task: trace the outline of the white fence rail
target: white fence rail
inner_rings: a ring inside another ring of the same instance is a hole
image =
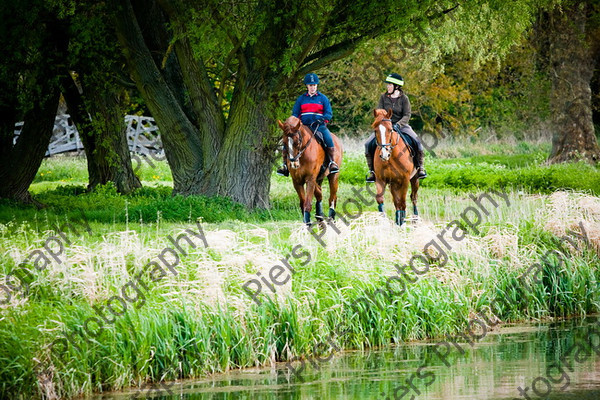
[[[147,155],[163,155],[163,150],[158,127],[152,117],[132,115],[125,116],[126,131],[126,135],[130,151],[135,153]],[[83,145],[80,139],[78,131],[71,119],[69,114],[61,114],[56,116],[55,124],[52,137],[45,156],[51,156],[57,154],[74,151],[83,151]],[[19,122],[15,124],[14,139],[15,144],[23,126],[23,122]]]

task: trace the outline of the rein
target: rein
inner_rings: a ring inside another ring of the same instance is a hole
[[[314,133],[311,129],[311,137],[303,148],[301,148],[297,155],[295,157],[291,157],[288,153],[288,158],[290,162],[294,162],[299,159],[306,149],[307,149],[314,137]],[[300,135],[301,139],[301,143],[303,140],[302,127],[302,125],[298,131]],[[316,130],[320,126],[317,126]]]
[[[379,144],[377,138],[377,134],[375,134],[377,146],[380,147],[384,148],[386,147],[390,147],[390,151],[391,150],[398,145],[399,141],[399,136],[397,139],[396,143],[392,145],[391,140],[392,140],[392,136],[395,131],[394,130],[392,126],[392,134],[390,137],[390,143],[384,144]],[[391,119],[389,119],[385,118],[387,119],[382,119],[380,122],[388,121],[391,122]]]

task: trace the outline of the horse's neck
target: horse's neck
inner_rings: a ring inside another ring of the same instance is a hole
[[[389,144],[395,145],[396,148],[398,145],[402,140],[399,135],[399,133],[394,130],[393,127],[392,127],[389,140]]]
[[[310,140],[312,136],[312,131],[307,126],[303,125],[302,126],[300,130],[302,139],[302,146],[306,146],[307,144]]]
[[[392,129],[392,133],[390,137],[390,143],[394,144],[395,143],[396,145],[394,149],[395,150],[401,155],[405,154],[403,153],[408,153],[408,158],[410,162],[412,162],[412,158],[410,155],[410,150],[407,143],[403,140],[400,133]],[[395,134],[395,139],[394,137]]]
[[[401,137],[400,133],[392,129],[392,133],[390,139],[390,143],[395,143],[397,147],[401,144],[401,143],[405,145],[405,144]]]

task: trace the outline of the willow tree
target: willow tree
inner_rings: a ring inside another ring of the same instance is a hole
[[[65,19],[58,16],[67,12],[58,1],[50,5],[40,0],[25,0],[17,2],[2,2],[0,6],[0,47],[4,50],[0,62],[0,183],[0,198],[8,198],[23,202],[33,202],[28,190],[35,176],[45,154],[52,134],[60,96],[60,87],[59,82],[61,75],[66,73],[61,66],[66,58],[69,40]],[[25,121],[20,133],[15,142],[14,137],[15,124],[19,121]]]
[[[123,91],[116,82],[121,56],[120,49],[109,42],[115,38],[112,28],[107,22],[103,6],[89,2],[74,3],[69,0],[26,0],[0,3],[0,47],[5,50],[0,61],[0,190],[0,198],[8,198],[23,202],[34,202],[28,190],[41,164],[52,136],[59,100],[62,92],[72,118],[79,129],[87,156],[90,187],[113,181],[120,192],[128,192],[142,185],[133,172],[123,124],[123,112],[119,105],[119,96]],[[25,121],[19,137],[14,140],[14,128],[17,121]],[[77,70],[79,85],[72,79],[72,70]]]
[[[139,178],[134,174],[123,120],[125,113],[127,94],[124,86],[128,84],[127,75],[122,72],[123,59],[118,44],[114,40],[114,34],[104,2],[83,1],[78,3],[69,21],[71,38],[65,73],[61,81],[63,94],[66,101],[69,114],[77,128],[85,150],[89,180],[87,189],[91,190],[112,181],[119,193],[128,193],[142,186]]]
[[[540,29],[546,35],[549,67],[552,84],[551,104],[553,117],[553,142],[549,162],[562,162],[582,159],[594,163],[600,163],[600,149],[595,135],[592,114],[592,101],[591,82],[600,59],[600,4],[596,1],[565,0],[546,15]]]
[[[162,63],[152,57],[157,53],[149,43],[160,26],[154,25],[152,30],[140,28],[144,23],[143,15],[157,5],[151,1],[139,5],[128,0],[113,0],[116,29],[134,79],[160,129],[167,159],[174,179],[174,193],[185,194],[224,195],[252,207],[267,207],[275,134],[274,116],[281,93],[305,73],[317,70],[352,53],[361,42],[400,27],[406,27],[439,1],[408,2],[360,1],[355,2],[325,1],[320,2],[276,1],[225,2],[210,0],[199,4],[173,0],[158,0],[162,16],[154,20],[172,27],[169,45],[161,50]],[[175,59],[187,95],[183,101],[179,97],[180,89],[172,85],[167,66],[171,59]]]
[[[385,34],[401,36],[418,29],[423,33],[432,20],[438,20],[459,4],[455,1],[346,1],[336,0],[309,2],[287,0],[237,1],[207,0],[199,3],[176,0],[137,1],[133,0],[112,0],[116,30],[132,75],[161,131],[165,151],[174,179],[174,192],[181,194],[223,195],[250,206],[267,207],[275,132],[274,119],[281,101],[292,96],[281,96],[291,87],[300,90],[299,79],[305,73],[320,70],[334,62],[350,55],[362,43]],[[464,41],[483,44],[500,28],[507,25],[514,31],[524,30],[536,0],[514,2],[473,0],[461,3],[462,14],[456,24],[466,33],[465,25],[472,31]],[[511,11],[497,22],[485,21],[489,14],[478,12],[482,9]],[[159,32],[168,32],[169,41],[164,43],[165,35]]]
[[[372,121],[372,113],[365,113],[365,109],[373,108],[384,88],[383,75],[392,72],[400,73],[404,77],[406,91],[413,102],[413,116],[422,118],[424,134],[422,138],[430,152],[438,140],[431,137],[435,131],[438,136],[446,135],[440,128],[465,134],[472,125],[471,131],[484,121],[475,119],[473,97],[483,95],[483,87],[506,87],[506,82],[499,82],[494,76],[507,61],[522,56],[515,52],[515,47],[520,46],[537,13],[537,9],[546,2],[529,2],[523,1],[477,4],[472,1],[463,3],[455,8],[447,10],[443,19],[434,19],[424,27],[413,28],[408,32],[393,32],[368,42],[347,58],[333,64],[326,72],[325,77],[331,87],[327,92],[333,102],[347,117],[346,125],[360,126],[364,130]],[[536,73],[533,62],[520,68],[531,74]],[[489,113],[494,112],[495,118],[502,118],[495,108],[498,104],[488,104]]]

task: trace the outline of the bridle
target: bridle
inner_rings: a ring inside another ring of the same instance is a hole
[[[380,144],[379,141],[377,133],[375,133],[376,142],[378,147],[384,148],[389,147],[390,151],[399,144],[399,136],[397,139],[395,144],[391,143],[394,130],[392,126],[391,132],[392,130],[392,134],[390,136],[390,143],[388,143]],[[391,119],[386,118],[381,120],[379,125],[381,125],[381,122],[391,122]]]
[[[288,151],[288,159],[290,162],[294,162],[298,160],[302,155],[306,149],[307,149],[314,137],[314,131],[313,133],[311,129],[311,136],[305,146],[301,148],[295,157],[291,157],[291,153],[290,155]],[[297,132],[294,132],[290,131],[290,133],[299,133],[300,137],[300,143],[304,142],[303,141],[302,126],[301,125]]]

